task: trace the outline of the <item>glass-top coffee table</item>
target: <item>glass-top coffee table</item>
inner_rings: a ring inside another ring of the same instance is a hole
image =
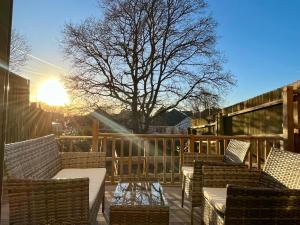
[[[167,202],[164,196],[162,187],[159,182],[152,182],[146,181],[138,182],[121,182],[117,185],[112,201],[110,208],[110,224],[113,225],[137,224],[150,225],[165,225],[169,224],[169,207]]]

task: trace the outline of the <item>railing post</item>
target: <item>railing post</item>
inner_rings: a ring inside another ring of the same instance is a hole
[[[218,113],[217,120],[217,135],[223,135],[224,133],[224,127],[223,123],[224,123],[223,119],[223,115],[222,113]]]
[[[283,88],[282,96],[283,102],[283,133],[284,137],[286,140],[285,147],[286,145],[286,150],[290,151],[294,151],[294,127],[293,108],[293,87],[291,86],[287,86]]]
[[[194,136],[195,135],[191,134],[189,136],[189,152],[195,153],[193,152],[195,152],[195,148],[194,150],[195,146],[195,141]]]
[[[294,115],[296,115],[297,119],[297,123],[295,124],[295,128],[296,128],[298,132],[296,133],[295,134],[295,151],[296,149],[297,153],[300,153],[300,90],[299,92],[300,86],[300,81],[298,81],[297,84],[298,84],[298,88],[297,88],[298,90],[296,94],[296,97],[297,107],[294,107]]]
[[[99,128],[99,121],[95,119],[93,119],[93,123],[92,128],[93,128],[92,130],[93,134],[92,147],[92,151],[94,152],[98,152],[98,144]]]
[[[207,141],[207,154],[210,155],[211,153],[211,140],[210,139],[206,139]]]

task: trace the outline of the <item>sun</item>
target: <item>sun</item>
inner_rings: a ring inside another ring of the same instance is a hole
[[[69,103],[69,97],[66,90],[62,84],[57,80],[46,80],[39,88],[37,94],[37,98],[38,100],[47,104],[51,106],[63,106]]]

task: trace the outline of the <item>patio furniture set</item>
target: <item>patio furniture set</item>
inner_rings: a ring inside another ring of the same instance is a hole
[[[192,203],[191,218],[192,224],[194,207],[200,207],[202,222],[207,225],[218,224],[234,225],[273,224],[300,224],[300,154],[272,148],[264,167],[263,171],[249,170],[244,163],[249,150],[250,143],[236,140],[231,140],[223,156],[211,155],[198,155],[195,160],[195,153],[184,153],[184,160],[182,186],[182,206],[184,206],[185,193]],[[105,152],[60,152],[54,134],[43,137],[6,145],[5,150],[5,162],[10,214],[10,224],[79,224],[97,224],[97,215],[102,202],[102,212],[104,208],[105,178],[106,177],[105,160]],[[158,181],[133,180],[118,183],[110,208],[110,224],[114,225],[129,224],[145,224],[158,225],[169,224],[169,207],[164,195],[162,187]]]
[[[192,202],[191,219],[191,224],[193,224],[193,207],[200,206],[202,223],[206,225],[291,225],[300,225],[300,154],[295,153],[275,148],[272,148],[268,156],[262,171],[256,170],[250,170],[243,164],[249,150],[249,143],[235,140],[231,140],[225,152],[224,156],[216,157],[214,162],[206,156],[200,156],[198,160],[194,160],[193,167],[183,167],[182,206],[184,202],[184,192],[189,196]]]

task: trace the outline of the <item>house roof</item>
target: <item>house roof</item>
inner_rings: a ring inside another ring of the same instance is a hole
[[[152,123],[150,124],[153,126],[174,126],[181,122],[184,119],[190,116],[187,115],[187,114],[176,109],[172,109],[174,110],[168,111],[160,115],[153,119]]]

